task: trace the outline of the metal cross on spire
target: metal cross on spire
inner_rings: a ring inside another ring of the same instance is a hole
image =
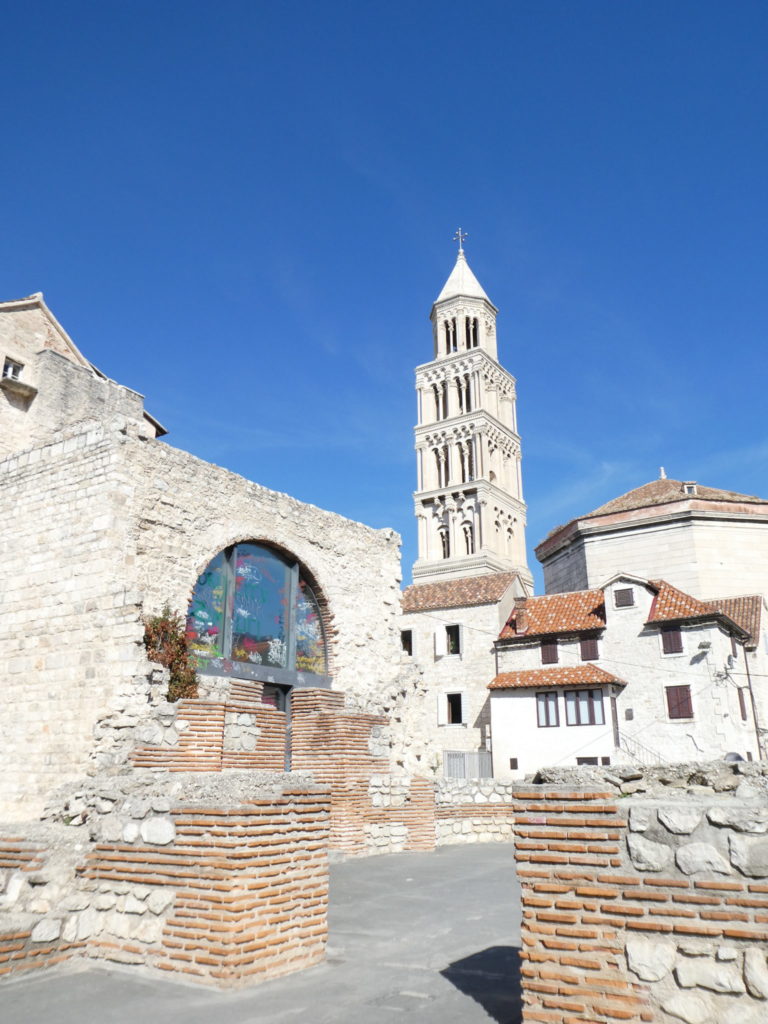
[[[454,240],[458,240],[459,246],[459,254],[463,254],[463,242],[468,236],[466,232],[462,232],[460,226],[454,236]]]

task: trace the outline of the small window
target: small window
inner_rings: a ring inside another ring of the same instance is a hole
[[[536,694],[537,706],[537,720],[539,728],[554,727],[559,726],[559,717],[557,693],[552,691],[544,691]]]
[[[448,724],[463,724],[463,702],[461,693],[449,693],[447,696],[447,720]]]
[[[596,637],[582,637],[580,641],[581,657],[581,661],[595,661],[599,659],[598,646],[598,641]]]
[[[584,757],[577,757],[576,762],[577,766],[598,766],[598,758],[595,756],[586,756]]]
[[[746,753],[746,757],[747,761],[751,761],[753,760],[753,756],[751,751],[747,751]]]
[[[693,711],[692,707],[690,685],[678,685],[666,687],[666,694],[668,713],[669,719],[689,719],[693,718]]]
[[[738,695],[740,713],[742,721],[747,721],[748,718],[747,707],[743,688],[739,687],[737,691]]]
[[[286,705],[286,691],[277,686],[265,684],[262,691],[261,703],[270,706],[279,711],[285,711]]]
[[[634,588],[628,588],[616,589],[614,593],[614,602],[616,608],[620,608],[633,607],[635,603],[634,596]]]
[[[661,629],[662,648],[664,655],[673,654],[679,654],[683,652],[683,645],[682,634],[680,628],[676,626],[668,626]]]
[[[556,638],[548,640],[542,640],[541,645],[541,660],[542,664],[554,664],[558,663],[558,643]]]
[[[509,764],[510,770],[518,770],[518,757],[511,757],[509,760]]]
[[[730,638],[731,646],[731,653],[735,659],[738,655],[738,647],[736,639],[732,634]]]
[[[446,653],[449,655],[459,655],[461,652],[461,631],[459,625],[448,625],[446,628]]]
[[[624,713],[625,721],[632,721],[634,718],[634,713],[633,708],[626,708]]]
[[[2,379],[19,380],[23,369],[23,365],[7,357],[4,362]]]
[[[412,630],[403,630],[401,633],[401,648],[408,656],[412,656],[413,652],[413,635]]]
[[[589,689],[565,691],[566,724],[570,726],[597,725],[605,724],[602,689]]]
[[[697,495],[697,487],[695,483],[691,482],[686,482],[683,486],[684,493],[688,495]]]
[[[602,766],[610,766],[611,762],[611,760],[609,756],[603,756],[600,758],[600,762]]]

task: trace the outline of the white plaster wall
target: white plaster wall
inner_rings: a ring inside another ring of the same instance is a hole
[[[607,628],[599,642],[599,659],[595,664],[627,683],[617,692],[616,707],[619,733],[647,749],[642,753],[663,763],[718,758],[730,751],[758,756],[755,725],[747,692],[747,721],[742,721],[737,688],[746,683],[746,675],[737,668],[744,655],[740,650],[737,662],[732,662],[730,639],[720,627],[709,623],[683,626],[683,654],[663,655],[659,628],[645,627],[653,596],[644,586],[619,581],[606,589]],[[527,774],[544,765],[575,765],[577,756],[611,756],[612,763],[633,760],[628,751],[614,748],[609,687],[604,688],[605,726],[566,726],[562,686],[559,690],[560,728],[538,728],[534,690],[492,691],[491,707],[495,773],[501,778],[510,776],[509,757],[519,757],[519,774]],[[499,652],[499,672],[541,668],[540,644],[507,647]],[[667,713],[666,686],[690,685],[694,719],[670,720]],[[582,664],[578,640],[559,642],[559,666]],[[617,610],[613,591],[633,584],[636,606]]]
[[[768,522],[751,519],[728,519],[713,516],[636,526],[630,529],[590,533],[579,538],[544,563],[545,592],[552,593],[597,587],[618,572],[634,573],[647,579],[661,578],[695,597],[703,599],[768,592]]]
[[[431,725],[427,725],[429,746],[442,757],[444,750],[473,751],[485,748],[489,738],[489,693],[487,686],[495,674],[495,660],[493,644],[501,629],[512,601],[511,596],[503,607],[497,604],[407,614],[402,616],[400,628],[413,630],[413,659],[423,671],[423,682],[428,687],[432,700]],[[447,693],[463,692],[466,725],[438,725],[438,702],[445,702]],[[461,624],[463,649],[460,655],[436,656],[435,651],[435,634],[451,624]]]

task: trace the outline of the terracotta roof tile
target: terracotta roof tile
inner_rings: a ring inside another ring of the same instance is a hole
[[[619,683],[623,685],[623,681],[594,664],[590,663],[571,666],[550,667],[502,673],[496,676],[488,686],[489,689],[504,689],[564,686],[591,684]]]
[[[757,642],[760,634],[763,599],[759,594],[710,600],[702,602],[716,612],[724,614],[749,634],[751,640]]]
[[[649,584],[657,593],[652,603],[648,619],[648,623],[682,620],[692,618],[713,617],[718,613],[705,603],[694,598],[663,580],[650,580]]]
[[[517,602],[508,622],[500,634],[501,640],[513,640],[551,634],[559,634],[601,629],[605,627],[605,614],[604,595],[602,590],[588,590],[526,598]]]
[[[415,612],[436,609],[473,606],[495,603],[499,601],[512,583],[518,578],[516,573],[506,572],[454,579],[434,583],[414,584],[406,588],[403,594],[403,612]]]

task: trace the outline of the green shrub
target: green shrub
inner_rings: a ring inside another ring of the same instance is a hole
[[[194,668],[191,664],[184,619],[166,605],[160,614],[145,619],[145,628],[144,641],[149,659],[169,668],[170,676],[167,700],[171,702],[196,697],[198,692],[198,681]]]

